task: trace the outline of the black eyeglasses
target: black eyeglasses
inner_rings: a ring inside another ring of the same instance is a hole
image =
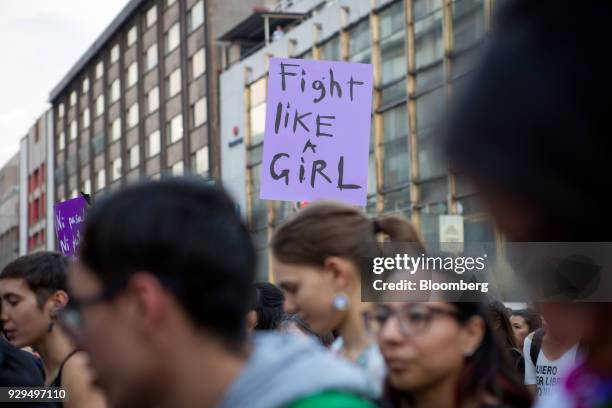
[[[83,324],[83,319],[82,314],[83,310],[97,304],[113,300],[127,285],[131,277],[131,275],[110,284],[99,293],[91,297],[77,300],[78,299],[71,298],[68,304],[59,314],[59,320],[61,325],[73,336],[80,331]],[[179,284],[175,279],[167,277],[161,277],[154,274],[162,285],[170,290],[175,294],[179,294]]]
[[[424,334],[429,330],[432,320],[437,316],[449,316],[457,320],[461,321],[462,317],[460,312],[455,310],[449,310],[423,305],[425,304],[412,304],[409,306],[394,310],[385,306],[380,305],[376,307],[374,311],[364,313],[364,319],[367,331],[377,336],[391,317],[397,317],[400,331],[403,336],[416,336]]]

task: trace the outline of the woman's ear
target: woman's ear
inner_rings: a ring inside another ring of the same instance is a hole
[[[336,292],[346,292],[354,277],[354,265],[348,260],[341,257],[332,256],[325,259],[324,264],[324,268],[331,273],[334,288]]]
[[[50,312],[51,316],[56,316],[60,310],[65,308],[69,300],[69,296],[65,291],[61,290],[56,290],[51,296],[48,301],[50,304]]]
[[[480,316],[472,316],[463,326],[463,335],[461,336],[462,340],[460,344],[463,349],[464,355],[467,357],[471,356],[479,347],[483,340],[485,332],[485,322]]]
[[[255,310],[251,310],[247,313],[246,320],[246,328],[249,333],[253,331],[257,325],[258,323],[258,318],[257,313]]]

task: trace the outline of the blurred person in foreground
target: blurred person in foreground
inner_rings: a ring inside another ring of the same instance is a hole
[[[93,387],[91,373],[87,366],[87,354],[77,349],[67,334],[57,322],[58,316],[69,302],[67,279],[68,259],[59,253],[43,251],[18,258],[7,265],[0,274],[0,292],[2,328],[9,342],[16,347],[32,347],[41,357],[44,368],[44,385],[65,388],[68,397],[62,405],[66,407],[106,407],[104,396]]]
[[[408,407],[419,408],[442,407],[471,408],[490,408],[499,407],[526,408],[531,405],[531,398],[511,363],[507,354],[489,322],[485,303],[472,302],[381,302],[371,311],[365,314],[366,324],[369,330],[377,336],[388,369],[384,398],[387,407]]]
[[[542,320],[539,314],[531,308],[525,309],[513,310],[511,313],[510,320],[517,340],[521,349],[523,348],[525,338],[531,333],[542,327]]]
[[[247,230],[229,197],[219,188],[191,178],[173,178],[160,181],[134,185],[100,200],[91,208],[85,221],[79,261],[69,277],[77,302],[65,314],[65,324],[71,325],[73,334],[90,354],[97,381],[106,391],[114,407],[176,407],[261,408],[317,406],[355,408],[371,407],[365,376],[358,370],[334,357],[314,341],[303,336],[283,335],[275,331],[258,331],[247,337],[246,316],[249,309],[256,262],[254,248]]]
[[[510,358],[511,363],[515,368],[517,372],[521,377],[524,375],[525,363],[522,350],[518,348],[516,337],[512,328],[506,307],[499,301],[492,301],[488,303],[488,315],[493,328],[502,343]]]
[[[455,171],[463,172],[475,183],[502,233],[514,241],[607,242],[611,228],[607,185],[598,177],[609,162],[612,140],[610,136],[609,103],[612,90],[612,60],[604,54],[609,45],[608,37],[601,32],[612,20],[612,2],[589,2],[508,0],[495,23],[483,58],[472,82],[456,102],[448,124],[447,145]],[[542,403],[542,407],[600,407],[612,405],[612,305],[608,303],[579,304],[583,328],[582,339],[588,351],[583,361],[576,364],[550,398]]]

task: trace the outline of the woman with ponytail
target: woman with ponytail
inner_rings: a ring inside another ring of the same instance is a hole
[[[271,241],[272,256],[272,266],[277,282],[285,294],[285,312],[296,313],[307,322],[316,333],[321,334],[334,331],[339,337],[331,347],[334,351],[364,368],[371,377],[373,390],[380,393],[385,372],[383,360],[375,340],[366,330],[363,319],[364,306],[361,302],[361,273],[370,273],[364,262],[368,256],[378,256],[381,251],[377,238],[379,233],[387,236],[392,241],[421,242],[415,229],[407,220],[398,216],[389,216],[373,220],[368,219],[363,212],[352,206],[330,202],[320,202],[311,205],[298,213],[278,228]]]

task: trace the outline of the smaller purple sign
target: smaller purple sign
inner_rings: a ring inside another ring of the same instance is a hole
[[[73,257],[78,253],[78,249],[80,242],[80,231],[81,225],[84,221],[86,212],[87,204],[86,200],[82,196],[55,204],[55,228],[59,251],[64,255],[69,257]]]

